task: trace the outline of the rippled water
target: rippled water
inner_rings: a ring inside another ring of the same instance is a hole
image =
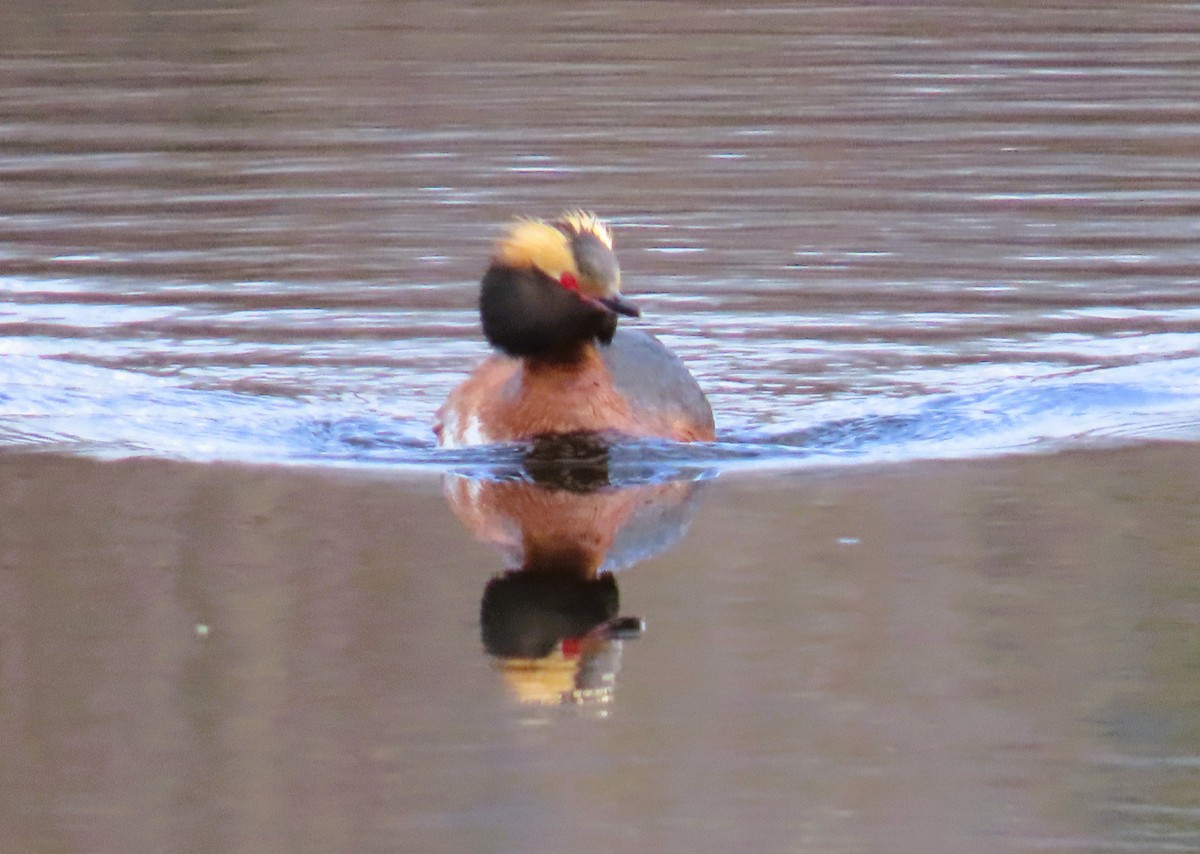
[[[588,205],[614,221],[629,291],[645,306],[643,327],[659,333],[686,359],[711,398],[731,454],[873,458],[977,454],[1055,443],[1194,432],[1200,402],[1200,14],[1192,4],[1080,7],[769,7],[610,3],[596,6],[295,4],[94,8],[83,2],[53,9],[23,2],[7,7],[0,63],[0,271],[4,441],[22,445],[244,460],[429,462],[433,409],[484,350],[472,302],[491,241],[509,217]]]
[[[1196,650],[1200,439],[1200,4],[1164,2],[931,4],[459,3],[167,0],[158,3],[10,0],[0,6],[0,756],[0,847],[34,851],[1125,851],[1200,851]],[[486,352],[475,313],[476,287],[494,239],[511,217],[589,207],[613,222],[627,291],[644,310],[638,321],[681,354],[713,401],[719,441],[696,447],[633,441],[560,477],[517,448],[438,451],[429,424],[444,396]],[[520,627],[561,616],[546,600],[576,609],[541,668],[529,666]],[[511,570],[532,554],[575,573],[558,585]],[[534,711],[520,701],[575,697],[606,702]]]

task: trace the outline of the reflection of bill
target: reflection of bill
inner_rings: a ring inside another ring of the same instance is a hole
[[[450,475],[444,482],[445,495],[457,516],[477,537],[502,551],[507,569],[487,582],[481,605],[482,642],[519,702],[548,705],[605,703],[611,701],[624,640],[641,635],[641,619],[619,616],[619,591],[613,572],[665,550],[680,538],[694,510],[698,483],[693,479],[619,486],[608,480],[606,457],[581,464],[578,460],[560,465],[530,461],[522,479],[499,480]]]

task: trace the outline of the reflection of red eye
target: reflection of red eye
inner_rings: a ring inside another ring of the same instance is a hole
[[[579,289],[579,285],[577,279],[569,272],[564,272],[560,278],[560,285],[566,289],[574,291]]]

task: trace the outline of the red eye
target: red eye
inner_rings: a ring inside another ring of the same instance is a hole
[[[560,278],[560,285],[565,289],[574,291],[579,289],[579,285],[577,279],[569,272],[563,272]]]

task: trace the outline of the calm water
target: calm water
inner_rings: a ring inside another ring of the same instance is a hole
[[[4,850],[493,851],[562,850],[1200,850],[1200,714],[1195,695],[1200,421],[1200,6],[1194,3],[1032,4],[379,3],[7,1],[0,10],[0,700]],[[508,219],[584,206],[610,218],[639,322],[685,357],[717,411],[719,443],[702,447],[629,446],[563,480],[510,451],[438,452],[428,425],[445,394],[484,353],[473,302],[490,246]],[[539,556],[558,567],[571,549],[561,584],[491,574]],[[550,659],[520,646],[551,611],[562,624]]]

